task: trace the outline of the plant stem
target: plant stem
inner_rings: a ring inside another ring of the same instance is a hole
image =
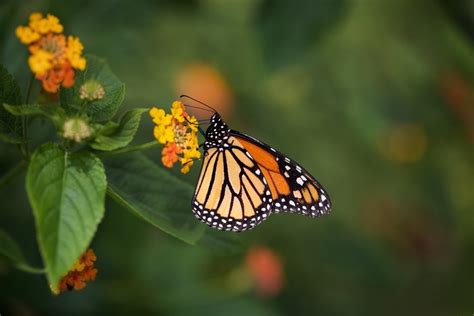
[[[100,157],[106,157],[115,155],[120,154],[133,152],[137,151],[141,151],[147,149],[148,149],[156,146],[160,144],[155,140],[149,142],[138,145],[126,147],[113,151],[108,152],[104,152],[97,154]]]
[[[25,170],[27,166],[27,162],[26,161],[22,161],[19,163],[11,169],[1,178],[0,179],[0,188],[1,188],[5,186],[23,171]]]
[[[46,269],[44,268],[33,267],[26,264],[20,263],[19,263],[15,266],[21,271],[33,274],[44,274],[46,273]]]

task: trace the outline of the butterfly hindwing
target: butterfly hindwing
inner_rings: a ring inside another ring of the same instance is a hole
[[[251,155],[261,170],[268,182],[272,195],[272,211],[276,213],[281,212],[294,212],[309,216],[317,217],[325,214],[329,212],[331,208],[331,203],[327,193],[313,176],[294,161],[279,152],[270,146],[252,137],[236,131],[231,130],[230,135],[234,136],[245,148]]]

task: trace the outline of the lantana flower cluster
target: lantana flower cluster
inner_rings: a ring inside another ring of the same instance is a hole
[[[75,76],[75,70],[84,70],[86,66],[86,59],[82,56],[83,46],[78,37],[70,36],[67,37],[62,33],[64,28],[56,16],[49,14],[44,16],[40,13],[32,13],[29,18],[29,24],[26,26],[18,26],[15,33],[22,43],[28,46],[30,54],[28,61],[29,67],[37,79],[42,81],[42,85],[45,91],[52,93],[56,93],[61,85],[64,87],[70,87],[74,84]]]
[[[86,282],[90,281],[95,280],[97,274],[97,270],[94,266],[96,259],[96,255],[92,249],[88,249],[79,259],[68,273],[68,274],[61,279],[59,285],[59,293],[62,292],[74,290],[81,290],[86,286]]]
[[[164,166],[170,168],[179,161],[182,165],[180,170],[183,174],[188,173],[193,164],[194,159],[199,159],[201,156],[199,149],[197,134],[198,128],[198,120],[193,116],[189,115],[186,111],[183,103],[179,101],[175,101],[172,105],[171,110],[171,114],[167,114],[164,110],[153,107],[149,112],[155,124],[154,131],[154,136],[158,142],[164,145],[162,152],[162,162]]]

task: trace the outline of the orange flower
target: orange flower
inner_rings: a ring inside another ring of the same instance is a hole
[[[246,258],[246,266],[255,281],[258,293],[263,296],[275,296],[280,292],[283,286],[283,271],[281,259],[279,257],[274,251],[266,247],[259,246],[255,246],[247,251]]]
[[[197,134],[198,128],[198,122],[194,116],[190,116],[185,110],[184,104],[178,100],[172,103],[171,114],[166,114],[165,110],[154,107],[149,112],[155,124],[154,131],[154,136],[159,143],[164,144],[162,151],[162,162],[165,167],[171,168],[177,161],[181,161],[181,167],[180,171],[187,174],[193,164],[193,159],[199,159],[201,154],[199,151]]]
[[[18,26],[15,33],[22,43],[27,44],[31,54],[28,60],[29,65],[36,78],[41,81],[44,90],[51,93],[57,93],[60,86],[67,88],[73,86],[75,78],[75,69],[80,70],[84,70],[86,65],[86,61],[82,56],[83,46],[78,37],[69,36],[67,40],[63,33],[63,28],[58,18],[52,15],[43,16],[41,13],[32,13],[30,17],[28,26]]]
[[[74,71],[69,63],[62,63],[64,64],[58,65],[51,69],[43,75],[37,75],[36,78],[42,81],[43,87],[47,92],[56,93],[61,85],[66,88],[72,87],[74,85],[75,75]]]
[[[180,148],[175,144],[177,143],[169,143],[164,146],[164,147],[162,151],[162,161],[163,165],[169,168],[171,168],[175,162],[177,162],[179,158],[178,155],[180,152]]]
[[[59,285],[59,290],[56,294],[67,291],[83,289],[87,284],[85,283],[95,279],[97,274],[97,270],[94,266],[96,259],[96,255],[92,249],[88,249],[78,260],[68,274],[61,279]]]

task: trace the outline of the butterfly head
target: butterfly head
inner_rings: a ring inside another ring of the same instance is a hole
[[[230,129],[226,123],[222,119],[220,115],[216,111],[212,116],[210,120],[210,124],[206,131],[204,147],[205,149],[214,148],[223,148],[228,146],[227,141],[229,134]]]

